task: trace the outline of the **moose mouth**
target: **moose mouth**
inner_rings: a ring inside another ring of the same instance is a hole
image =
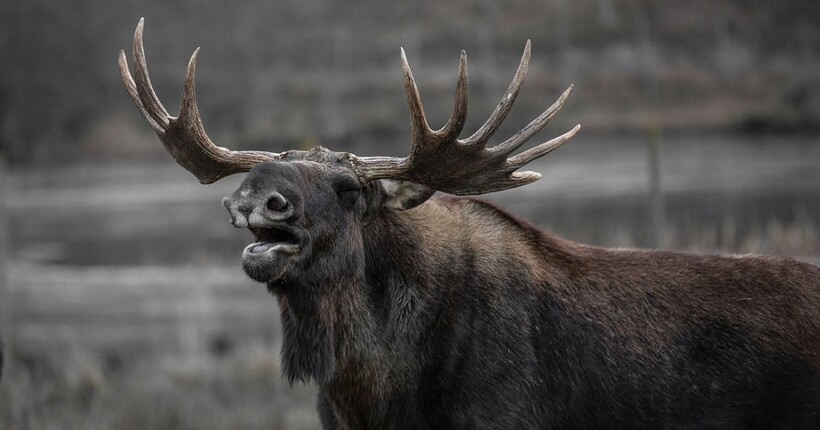
[[[245,248],[244,253],[247,254],[258,255],[273,252],[282,252],[295,253],[299,248],[300,240],[294,231],[281,227],[262,228],[253,226],[250,230],[256,238],[256,242],[252,243]]]
[[[255,227],[250,228],[257,241],[245,247],[242,257],[243,267],[247,275],[258,282],[267,283],[272,282],[282,277],[288,269],[292,261],[291,257],[297,254],[300,250],[301,241],[298,232],[288,227],[275,226],[267,228]]]

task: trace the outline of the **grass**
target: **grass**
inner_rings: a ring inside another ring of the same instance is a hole
[[[318,428],[312,389],[302,386],[290,387],[280,378],[275,354],[250,351],[221,362],[193,367],[183,360],[148,360],[137,358],[139,368],[120,373],[108,373],[99,365],[92,363],[65,366],[46,378],[35,368],[27,368],[21,363],[15,363],[0,395],[0,429],[243,429],[268,428],[310,429]]]
[[[229,266],[140,267],[83,267],[16,263],[9,266],[9,287],[4,298],[13,302],[5,331],[9,353],[0,394],[0,429],[240,429],[273,428],[305,429],[318,428],[314,387],[299,385],[291,386],[280,376],[278,356],[280,341],[276,301],[257,285],[243,279],[236,268]]]

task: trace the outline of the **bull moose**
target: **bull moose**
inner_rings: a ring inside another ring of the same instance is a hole
[[[142,19],[135,32],[133,78],[122,50],[118,59],[123,82],[133,101],[174,159],[206,185],[234,173],[249,172],[239,188],[223,200],[234,226],[251,230],[256,240],[241,252],[246,275],[265,285],[278,301],[284,333],[281,370],[291,380],[318,384],[318,410],[325,429],[436,429],[440,428],[555,429],[820,429],[820,268],[784,257],[697,255],[661,251],[597,248],[555,237],[489,203],[468,196],[513,188],[536,181],[541,175],[517,169],[568,142],[580,127],[518,154],[511,155],[555,115],[569,96],[572,86],[542,114],[503,143],[487,147],[487,143],[509,112],[529,67],[529,41],[511,84],[488,120],[472,135],[459,140],[467,112],[468,88],[465,52],[461,53],[452,118],[439,130],[429,128],[414,79],[402,50],[401,60],[411,121],[411,148],[408,157],[364,157],[322,149],[282,152],[234,151],[214,145],[205,133],[198,111],[193,83],[199,48],[188,63],[179,116],[170,116],[155,94],[145,65]]]

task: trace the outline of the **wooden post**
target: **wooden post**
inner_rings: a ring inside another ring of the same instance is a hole
[[[664,246],[665,216],[664,205],[665,207],[664,197],[661,185],[661,164],[662,142],[662,133],[660,124],[655,124],[648,129],[647,136],[648,169],[649,191],[649,208],[651,223],[651,241],[650,246],[653,248]]]
[[[7,245],[8,235],[7,237],[6,178],[6,165],[4,156],[0,153],[0,388],[2,388],[3,374],[8,378],[10,359],[10,353],[9,344],[6,340],[9,334],[12,321],[11,312],[12,307],[11,302],[11,294],[6,273]]]
[[[664,199],[661,183],[662,121],[657,112],[661,109],[661,91],[659,77],[657,53],[653,44],[650,24],[652,12],[652,5],[649,1],[637,7],[635,15],[637,43],[640,49],[643,64],[646,86],[645,96],[650,105],[654,107],[654,112],[648,120],[646,125],[647,141],[649,194],[648,199],[648,209],[651,226],[649,247],[656,248],[664,245],[665,218],[664,209]]]
[[[480,77],[481,81],[484,86],[482,89],[483,95],[482,99],[490,106],[494,105],[497,101],[494,93],[497,89],[497,84],[499,80],[496,51],[497,47],[497,31],[499,8],[496,0],[484,0],[483,5],[484,18],[482,23],[479,27],[478,39],[479,55],[487,59],[486,63],[482,68]]]

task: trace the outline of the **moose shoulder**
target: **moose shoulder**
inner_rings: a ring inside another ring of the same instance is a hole
[[[410,155],[404,158],[364,157],[322,149],[278,153],[228,150],[213,144],[205,133],[196,106],[194,79],[197,51],[189,63],[179,117],[170,116],[154,94],[145,64],[141,20],[134,38],[134,78],[120,53],[120,68],[127,91],[173,157],[206,184],[234,173],[249,172],[241,186],[223,201],[235,226],[250,229],[257,239],[242,252],[243,268],[250,277],[267,285],[278,301],[284,329],[282,368],[289,380],[314,381],[319,387],[319,412],[325,428],[376,428],[725,429],[820,429],[820,268],[793,260],[769,257],[700,256],[669,252],[603,249],[569,242],[549,235],[493,205],[467,196],[517,187],[537,180],[541,175],[517,170],[570,140],[578,129],[514,155],[562,107],[572,88],[521,131],[491,148],[486,144],[509,111],[526,74],[530,53],[529,42],[508,91],[485,124],[469,137],[459,140],[467,110],[466,58],[462,52],[453,115],[441,130],[429,129],[411,71],[401,53],[412,126]],[[439,190],[454,196],[432,197]]]

